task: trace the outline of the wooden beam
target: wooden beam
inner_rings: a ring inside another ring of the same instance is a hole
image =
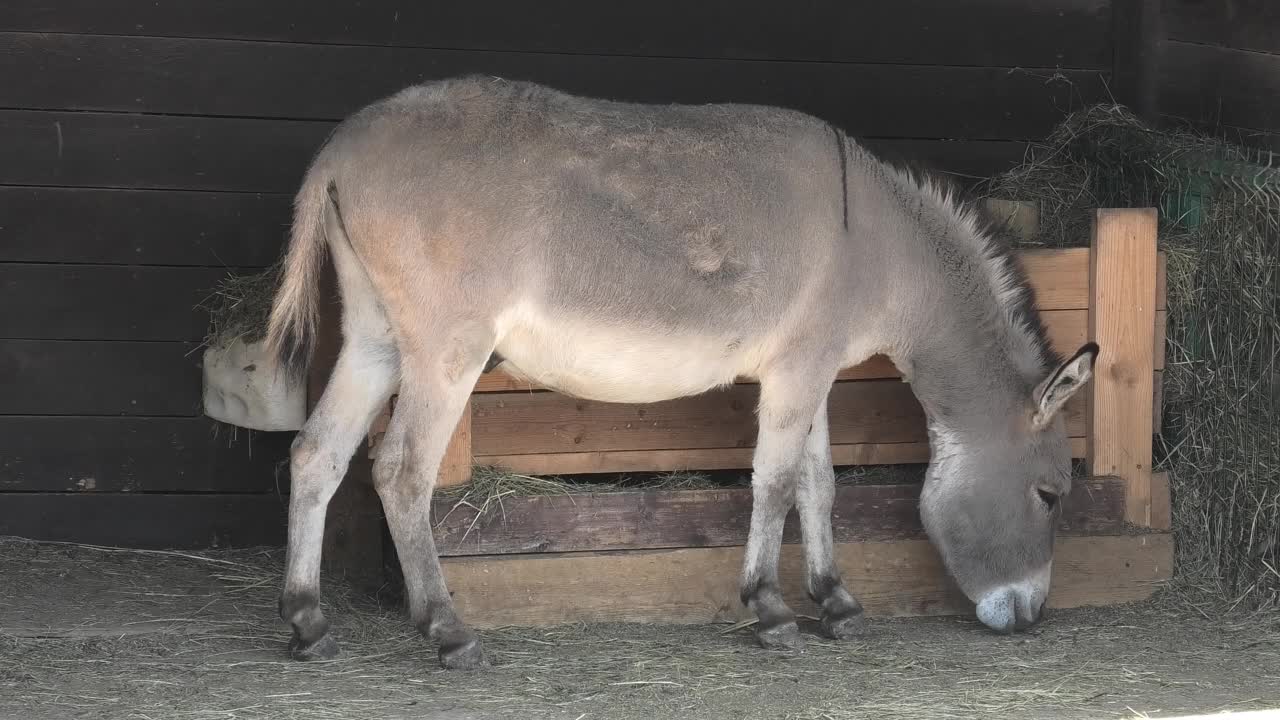
[[[489,393],[473,395],[472,449],[476,456],[571,452],[753,447],[757,432],[756,412],[759,385],[741,385],[688,397],[650,404],[602,403],[571,398],[557,393]],[[924,442],[928,439],[923,411],[908,384],[894,380],[837,382],[830,391],[828,403],[831,444]],[[1084,436],[1085,398],[1077,398],[1067,404],[1066,415],[1069,436]]]
[[[569,475],[574,474],[746,469],[752,466],[753,448],[731,448],[543,453],[516,455],[483,455],[474,457],[475,465],[501,467],[510,471],[533,475]],[[833,464],[840,466],[928,463],[931,449],[926,441],[895,443],[836,444],[831,446]],[[1086,439],[1082,436],[1071,438],[1072,458],[1086,458]]]
[[[464,407],[463,413],[451,438],[439,471],[437,481],[437,487],[447,487],[465,484],[470,482],[473,468],[472,449],[472,413],[471,404],[467,403]]]
[[[1087,425],[1089,472],[1094,475],[1111,475],[1124,478],[1129,486],[1127,515],[1130,522],[1148,528],[1151,522],[1151,463],[1152,457],[1154,352],[1149,333],[1155,322],[1157,259],[1156,249],[1157,211],[1150,209],[1100,209],[1096,213],[1092,246],[1090,335],[1101,347],[1088,400]]]
[[[629,550],[746,545],[753,497],[749,487],[715,489],[588,493],[509,497],[479,513],[483,497],[436,497],[433,506],[433,526],[438,549],[442,556]],[[831,519],[836,542],[883,541],[926,537],[920,521],[918,505],[921,485],[913,483],[885,485],[838,485]],[[1069,535],[1110,535],[1124,532],[1125,483],[1117,478],[1078,479],[1065,502],[1059,532]],[[797,512],[792,510],[787,517],[783,543],[801,542]]]
[[[688,624],[737,621],[750,617],[738,598],[738,580],[743,550],[737,547],[622,552],[444,558],[443,567],[448,587],[464,621],[481,628],[509,625],[545,625],[582,622],[655,622]],[[930,542],[916,539],[887,542],[840,543],[835,546],[836,559],[847,585],[872,616],[971,614],[973,608],[947,576]],[[1145,534],[1132,536],[1064,537],[1057,542],[1049,607],[1057,608],[1129,602],[1147,598],[1160,582],[1171,576],[1172,544],[1168,534]],[[779,570],[784,596],[796,612],[816,617],[817,611],[803,589],[804,555],[799,545],[783,545]]]

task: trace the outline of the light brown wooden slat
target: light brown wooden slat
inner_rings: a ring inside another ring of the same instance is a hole
[[[738,575],[742,560],[742,547],[727,547],[600,553],[579,553],[445,558],[442,562],[446,582],[461,616],[473,626],[484,628],[507,625],[545,625],[575,622],[654,622],[687,624],[737,621],[750,617],[738,598]],[[883,616],[969,614],[974,609],[947,577],[934,549],[926,540],[904,540],[888,542],[840,543],[835,546],[836,559],[847,585],[870,615]],[[1148,598],[1160,582],[1171,576],[1172,544],[1168,534],[1147,534],[1134,536],[1062,537],[1057,542],[1049,607],[1057,608],[1128,602]],[[784,596],[795,611],[812,616],[819,614],[804,592],[804,565],[802,545],[784,545],[779,570]]]
[[[1088,400],[1089,467],[1092,474],[1124,477],[1129,484],[1128,517],[1133,524],[1146,527],[1151,523],[1151,468],[1153,439],[1153,386],[1156,353],[1147,333],[1156,321],[1157,218],[1155,209],[1101,209],[1096,212],[1092,249],[1090,334],[1101,347]]]
[[[754,446],[756,431],[755,411],[759,388],[753,385],[740,385],[696,396],[646,405],[602,403],[577,400],[555,393],[529,393],[475,394],[473,400],[472,448],[476,456],[525,454],[529,453],[743,447]],[[829,425],[832,444],[917,442],[927,440],[923,413],[908,384],[893,379],[836,383],[829,394]],[[1083,434],[1083,399],[1075,399],[1067,406],[1069,435]]]

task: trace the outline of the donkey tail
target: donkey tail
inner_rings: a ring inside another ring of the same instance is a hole
[[[300,374],[310,361],[316,341],[319,311],[319,282],[327,245],[325,230],[326,203],[331,202],[331,195],[336,189],[332,180],[313,166],[297,195],[294,204],[294,215],[287,252],[280,270],[279,283],[269,317],[265,343],[268,356],[273,357],[291,374]]]

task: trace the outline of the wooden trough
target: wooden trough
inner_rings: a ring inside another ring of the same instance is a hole
[[[437,496],[434,509],[436,537],[449,587],[464,619],[477,626],[594,621],[713,622],[748,617],[738,598],[737,579],[752,506],[749,488],[662,490],[508,498],[478,519],[474,508]],[[1090,477],[1074,486],[1060,526],[1050,607],[1125,602],[1146,597],[1171,573],[1172,555],[1167,478],[1151,471],[1152,436],[1158,423],[1165,332],[1165,265],[1156,245],[1156,212],[1149,209],[1098,209],[1090,248],[1027,251],[1021,254],[1053,345],[1065,353],[1093,338],[1102,348],[1091,386],[1070,405],[1068,422],[1074,457],[1087,459]],[[440,474],[441,487],[468,482],[473,465],[490,465],[534,475],[749,468],[755,434],[754,409],[758,386],[744,381],[724,391],[649,405],[620,405],[579,400],[521,383],[496,371],[479,379]],[[837,560],[849,586],[871,614],[908,615],[971,612],[973,607],[951,583],[922,531],[916,507],[918,485],[841,485],[833,508]],[[929,449],[921,407],[890,361],[879,357],[842,373],[828,400],[834,464],[847,466],[928,462]],[[325,549],[327,567],[358,579],[381,571],[384,539],[379,503],[369,481],[370,462],[395,400],[375,424],[330,510]],[[788,518],[780,569],[784,590],[797,613],[816,614],[803,589],[803,561],[795,511]],[[321,352],[313,365],[312,396],[318,397],[337,349],[336,307],[325,314]]]

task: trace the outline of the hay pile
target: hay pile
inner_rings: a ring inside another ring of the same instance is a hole
[[[224,278],[199,307],[209,315],[209,327],[203,342],[204,347],[219,348],[239,340],[247,344],[258,342],[265,337],[272,305],[282,272],[282,262],[273,265],[257,273],[231,274]]]
[[[1184,586],[1210,590],[1219,598],[1252,609],[1280,606],[1280,336],[1280,169],[1273,154],[1252,151],[1188,131],[1154,131],[1119,106],[1098,106],[1071,115],[1043,142],[1031,146],[1021,166],[977,186],[980,197],[1035,202],[1040,212],[1040,232],[1029,244],[1058,247],[1088,245],[1094,207],[1158,207],[1160,243],[1168,258],[1168,339],[1164,385],[1164,422],[1156,444],[1156,466],[1170,471],[1177,550],[1177,576]]]

